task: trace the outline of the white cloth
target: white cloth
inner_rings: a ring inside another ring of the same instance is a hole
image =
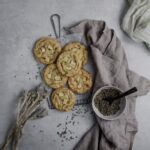
[[[122,22],[122,27],[125,32],[134,40],[136,41],[140,41],[145,42],[148,48],[150,49],[150,0],[128,0],[129,4],[130,4],[130,8],[129,9],[125,15]]]

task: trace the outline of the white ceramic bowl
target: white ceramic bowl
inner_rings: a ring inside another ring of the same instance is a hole
[[[105,116],[101,113],[95,105],[94,98],[95,100],[96,95],[100,93],[102,90],[112,88],[120,91],[121,92],[123,91],[118,88],[113,86],[105,86],[97,90],[93,96],[92,101],[92,107],[96,115],[101,118],[107,120],[114,120],[121,116],[121,115],[124,111],[126,106],[126,98],[122,98],[121,100],[120,107],[120,111],[119,109],[117,113],[113,115]]]

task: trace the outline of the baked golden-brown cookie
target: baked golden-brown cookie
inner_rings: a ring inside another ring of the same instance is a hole
[[[81,56],[82,54],[82,64],[85,65],[87,63],[88,59],[88,53],[87,49],[84,45],[79,42],[72,42],[67,44],[66,44],[63,49],[63,51],[76,51],[77,52],[78,51]]]
[[[86,71],[82,69],[83,70],[78,71],[80,72],[74,76],[70,77],[69,76],[68,83],[68,84],[71,90],[79,94],[86,93],[92,86],[92,78],[91,74]]]
[[[82,64],[82,60],[80,59],[83,57],[76,52],[70,51],[65,51],[63,52],[59,55],[59,56],[57,60],[57,65],[58,69],[62,74],[63,75],[67,76],[69,77],[74,75],[78,73],[81,68]]]
[[[61,50],[61,46],[59,42],[55,39],[50,37],[43,37],[38,40],[36,42],[34,46],[33,51],[35,58],[40,62],[44,64],[50,64],[54,62],[59,54],[60,54]]]
[[[74,93],[70,90],[67,88],[58,88],[60,89],[56,89],[55,92],[54,90],[51,96],[51,99],[52,103],[56,109],[60,110],[61,111],[70,111],[74,106],[76,102],[76,98]]]
[[[56,64],[49,64],[51,65],[47,65],[43,70],[43,78],[45,82],[49,87],[54,88],[58,88],[64,86],[64,83],[65,85],[67,81],[67,77],[62,75],[57,68]]]

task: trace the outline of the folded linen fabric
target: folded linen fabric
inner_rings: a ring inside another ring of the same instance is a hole
[[[112,121],[108,121],[100,119],[101,118],[96,117],[96,122],[92,128],[87,132],[73,150],[131,150],[133,141],[135,135],[137,131],[137,122],[135,116],[135,100],[137,96],[143,95],[147,93],[150,89],[150,81],[145,78],[140,76],[134,72],[129,69],[126,56],[123,48],[120,41],[116,36],[115,32],[111,29],[109,29],[103,21],[85,20],[76,25],[71,27],[67,29],[71,33],[80,33],[84,38],[86,42],[89,47],[97,68],[95,81],[94,84],[93,93],[99,88],[106,85],[113,85],[118,87],[124,91],[134,86],[138,87],[138,92],[129,97],[129,99],[127,102],[127,106],[122,116],[116,120]]]
[[[134,40],[136,41],[140,41],[145,42],[148,48],[150,49],[150,0],[128,0],[129,2],[130,7],[124,17],[122,23],[122,27],[125,32]]]

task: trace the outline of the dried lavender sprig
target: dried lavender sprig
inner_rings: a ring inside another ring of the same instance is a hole
[[[40,89],[42,85],[40,85],[37,89],[30,91],[24,93],[23,97],[24,99],[19,101],[18,106],[18,112],[16,122],[14,127],[13,125],[13,127],[9,133],[4,143],[0,149],[1,150],[7,150],[8,146],[10,145],[12,150],[16,150],[17,148],[18,143],[20,138],[21,138],[22,134],[22,130],[27,121],[31,118],[32,118],[32,115],[34,115],[38,112],[39,114],[39,111],[36,110],[39,109],[40,105],[43,100],[43,95],[44,95],[48,94],[43,92],[45,91]],[[33,91],[34,95],[36,92],[37,96],[35,97],[31,97]],[[42,110],[41,112],[43,112]]]

